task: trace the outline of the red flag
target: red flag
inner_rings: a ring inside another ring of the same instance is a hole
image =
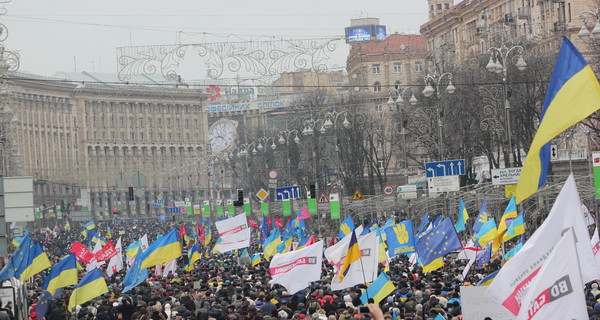
[[[303,220],[309,218],[311,218],[311,216],[306,207],[302,207],[300,214],[296,219],[297,220]]]
[[[198,218],[196,221],[195,230],[197,235],[200,235],[200,222]]]
[[[101,262],[109,259],[117,255],[117,253],[116,249],[113,244],[110,240],[107,244],[102,247],[102,249],[95,254],[96,261]]]
[[[275,224],[277,228],[282,229],[283,229],[283,225],[284,226],[282,221],[277,217],[275,219]]]
[[[81,261],[85,263],[90,263],[91,259],[94,258],[94,254],[89,251],[86,246],[78,242],[74,242],[72,245],[70,252],[75,254],[77,258]]]
[[[199,245],[203,245],[204,244],[205,236],[205,228],[204,226],[200,229],[199,234]]]
[[[270,216],[267,216],[267,223],[269,228],[273,227],[272,226],[272,221]]]
[[[329,245],[328,243],[328,247],[330,247],[334,245],[335,243],[335,234],[332,234],[332,236]]]
[[[259,229],[259,225],[251,218],[248,218],[248,224],[250,228]]]
[[[315,243],[316,241],[315,237],[316,236],[312,235],[311,236],[304,246],[305,247],[309,246]]]
[[[185,223],[182,223],[181,227],[179,231],[179,238],[183,240],[186,235],[186,230]]]

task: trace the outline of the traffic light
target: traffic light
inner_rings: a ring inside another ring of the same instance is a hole
[[[233,206],[237,207],[242,206],[243,206],[243,189],[238,189],[237,191],[238,199],[234,201],[233,202]]]
[[[134,189],[133,187],[129,187],[128,190],[128,197],[129,201],[133,201],[135,200],[134,195]]]
[[[310,192],[310,198],[316,198],[317,194],[316,196],[316,188],[315,184],[311,184],[309,188]]]

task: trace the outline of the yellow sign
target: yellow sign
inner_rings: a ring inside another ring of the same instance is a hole
[[[354,193],[352,199],[353,200],[364,200],[364,198],[362,194],[359,190],[358,188],[357,188]]]
[[[508,198],[509,198],[515,194],[517,185],[516,184],[513,184],[509,185],[505,185],[505,197]]]
[[[265,190],[261,188],[257,193],[256,195],[262,200],[260,201],[263,201],[268,197],[269,193]]]

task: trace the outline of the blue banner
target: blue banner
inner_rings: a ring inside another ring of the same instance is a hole
[[[385,230],[387,238],[388,249],[388,253],[390,258],[396,256],[400,254],[410,254],[416,252],[414,233],[413,229],[412,220],[407,220],[387,228]]]

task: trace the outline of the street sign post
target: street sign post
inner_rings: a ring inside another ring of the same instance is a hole
[[[465,175],[465,163],[464,159],[460,159],[456,160],[450,160],[434,162],[429,162],[425,163],[426,178],[449,176],[460,175]]]
[[[394,191],[393,187],[390,185],[385,185],[387,186],[383,187],[382,191],[385,196],[389,196],[393,195]]]
[[[443,177],[436,177],[428,178],[428,187],[430,192],[443,192],[460,191],[460,183],[459,176],[445,176]]]
[[[417,197],[417,186],[415,185],[404,185],[397,187],[397,198],[400,199],[416,199]]]
[[[269,193],[265,190],[261,188],[256,194],[257,197],[262,201],[263,201],[268,197]]]
[[[514,168],[507,168],[493,169],[491,170],[492,180],[492,185],[509,185],[518,183],[522,167],[516,167]]]
[[[351,199],[352,200],[364,200],[364,197],[358,188],[357,188],[354,193]]]
[[[325,192],[321,192],[320,194],[317,202],[320,203],[329,203],[329,197],[327,196]]]
[[[278,188],[276,190],[276,199],[278,200],[282,200],[297,199],[302,198],[301,187],[299,186],[290,186],[292,187],[288,187]]]

